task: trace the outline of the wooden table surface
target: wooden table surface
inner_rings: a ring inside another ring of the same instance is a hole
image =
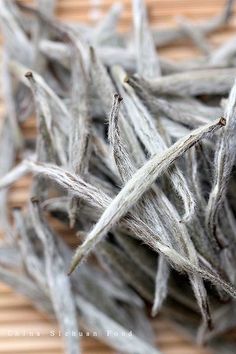
[[[53,336],[49,335],[53,330],[57,331],[57,324],[51,321],[39,312],[23,297],[15,293],[5,285],[0,283],[0,354],[57,354],[62,353],[62,338],[57,335]],[[223,6],[225,0],[146,0],[152,25],[158,28],[175,25],[175,17],[183,15],[194,21],[206,19],[219,13]],[[160,316],[153,321],[156,337],[156,343],[164,354],[208,354],[213,352],[193,344],[177,330],[171,322]],[[114,0],[58,0],[57,15],[60,19],[96,23],[107,11]],[[191,43],[188,42],[161,49],[160,54],[165,57],[178,60],[184,58],[189,58],[200,53]],[[24,205],[28,195],[28,188],[30,184],[30,177],[25,177],[16,183],[9,193],[9,208],[16,206]],[[83,337],[82,342],[83,354],[109,354],[116,353],[103,344],[92,338]],[[235,35],[236,23],[236,16],[231,21],[231,25],[209,37],[213,47],[218,45],[231,36]],[[131,14],[132,0],[122,0],[124,11],[120,23],[120,30],[125,31],[130,29],[132,21]],[[23,134],[28,137],[35,135],[35,121],[31,119],[22,125]],[[75,235],[67,233],[67,238],[73,243]],[[57,228],[59,232],[63,233],[63,228],[58,223]],[[4,111],[4,107],[0,105],[0,116]],[[25,4],[33,1],[24,0]]]

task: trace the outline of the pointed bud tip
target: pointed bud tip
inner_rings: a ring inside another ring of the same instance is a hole
[[[67,273],[68,277],[69,276],[73,273],[77,266],[77,263],[72,262],[72,263],[68,272]]]
[[[129,78],[127,74],[124,78],[124,83],[129,83]]]

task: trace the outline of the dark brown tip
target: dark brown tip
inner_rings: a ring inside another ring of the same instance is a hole
[[[34,197],[31,198],[31,203],[35,204],[39,204],[39,199],[38,198],[34,196]]]
[[[116,93],[113,95],[115,96],[113,97],[118,99],[118,102],[120,102],[124,99],[117,93]]]
[[[219,123],[221,126],[225,126],[227,122],[225,118],[223,117],[221,117],[219,121]]]
[[[26,72],[25,77],[28,78],[28,79],[33,77],[33,75],[31,71],[27,71],[29,72]]]

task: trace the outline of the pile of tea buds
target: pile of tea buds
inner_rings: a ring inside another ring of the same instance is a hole
[[[5,235],[0,248],[0,280],[30,299],[34,306],[57,320],[62,333],[77,333],[80,329],[98,333],[98,338],[122,353],[150,354],[158,352],[150,320],[160,312],[180,326],[196,341],[217,347],[217,353],[235,353],[235,342],[221,335],[236,326],[236,201],[236,182],[234,174],[236,147],[236,41],[234,36],[218,48],[212,48],[207,35],[225,26],[232,17],[233,1],[227,1],[220,14],[202,23],[192,23],[185,18],[179,18],[176,27],[163,30],[155,30],[150,27],[145,3],[141,0],[133,0],[133,24],[131,33],[121,33],[116,29],[122,12],[122,6],[116,3],[96,26],[79,23],[61,23],[55,16],[56,2],[49,0],[37,1],[34,7],[17,2],[1,0],[0,5],[1,32],[4,38],[1,53],[2,79],[1,83],[6,109],[1,123],[0,156],[0,223]],[[158,48],[187,40],[195,44],[202,54],[193,59],[176,62],[158,56]],[[34,175],[26,206],[9,210],[7,200],[10,186],[26,175]],[[21,125],[34,114],[37,122],[37,135],[34,140],[24,136]],[[68,231],[73,230],[76,249],[72,249],[66,238],[58,235],[52,219],[57,219]],[[72,335],[64,335],[65,353],[80,353],[79,337]],[[114,332],[118,336],[107,336],[107,330]]]

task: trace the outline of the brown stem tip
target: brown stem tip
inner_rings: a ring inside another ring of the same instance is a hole
[[[39,199],[38,198],[34,196],[34,197],[31,198],[31,203],[35,204],[39,204]]]
[[[122,98],[118,93],[115,93],[114,96],[114,98],[118,99],[118,102],[121,102],[123,100],[123,96]]]
[[[224,117],[221,117],[219,121],[219,123],[221,126],[225,126],[227,121],[226,120]]]
[[[31,71],[27,71],[29,72],[26,72],[25,77],[29,79],[33,77],[33,75]]]

